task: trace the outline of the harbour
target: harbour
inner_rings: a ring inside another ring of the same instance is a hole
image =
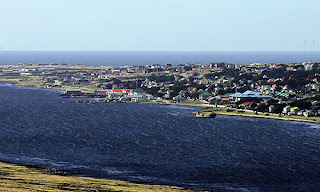
[[[170,105],[142,104],[89,104],[83,105],[62,103],[65,99],[58,96],[59,91],[12,86],[3,83],[0,87],[0,109],[1,121],[0,160],[26,164],[34,164],[42,167],[69,170],[78,170],[88,176],[171,185],[190,189],[220,191],[243,191],[247,190],[256,191],[295,191],[299,190],[313,191],[319,188],[318,180],[320,171],[318,161],[320,128],[318,124],[282,121],[269,119],[219,115],[214,118],[197,118],[191,113],[201,109],[197,107]]]

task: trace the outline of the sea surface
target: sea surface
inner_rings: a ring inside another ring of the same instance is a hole
[[[212,62],[224,62],[232,64],[268,63],[283,63],[306,62],[320,62],[320,52],[305,52],[301,51],[291,52],[287,52],[283,51],[279,52],[243,52],[221,51],[210,52],[206,51],[200,52],[183,52],[175,51],[171,52],[151,51],[147,52],[141,51],[128,51],[72,51],[0,51],[0,65],[8,64],[27,63],[58,63],[94,65],[123,66],[162,64],[184,64],[188,63],[195,64],[208,64]]]
[[[86,104],[64,103],[68,100],[57,95],[59,91],[30,88],[16,86],[6,83],[0,83],[0,160],[28,164],[33,164],[45,167],[73,170],[80,170],[84,175],[109,178],[174,185],[194,189],[221,191],[259,192],[264,191],[320,191],[320,125],[311,123],[293,122],[259,118],[252,118],[218,115],[213,119],[202,119],[196,118],[190,113],[199,109],[195,107],[145,104]]]

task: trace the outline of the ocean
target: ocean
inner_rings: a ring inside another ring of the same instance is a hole
[[[218,191],[260,192],[289,191],[320,191],[320,125],[311,123],[295,122],[258,118],[254,118],[218,115],[213,119],[200,119],[195,117],[192,112],[200,109],[196,107],[146,104],[86,104],[66,103],[67,99],[58,96],[59,91],[15,86],[7,83],[0,83],[0,160],[26,164],[32,164],[44,167],[72,170],[80,170],[84,175],[99,177],[179,186],[194,189]]]
[[[137,52],[119,51],[45,51],[0,51],[0,65],[10,64],[11,65],[19,63],[58,63],[94,65],[122,66],[126,65],[130,66],[137,65],[168,64],[174,64],[172,65],[189,63],[196,64],[208,64],[212,62],[224,62],[232,64],[266,63],[285,63],[312,62],[310,61],[320,62],[320,52],[289,52],[230,52],[226,51],[214,52],[181,52],[177,51],[173,52],[153,51],[146,52],[140,51]]]

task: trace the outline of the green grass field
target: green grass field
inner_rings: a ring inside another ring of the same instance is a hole
[[[186,100],[181,104],[204,104],[204,102],[203,101],[195,100]]]

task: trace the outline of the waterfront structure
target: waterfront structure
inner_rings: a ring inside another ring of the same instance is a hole
[[[74,95],[79,96],[77,95],[82,95],[83,94],[81,90],[82,89],[69,89],[65,91],[64,94],[67,95],[71,96]]]

